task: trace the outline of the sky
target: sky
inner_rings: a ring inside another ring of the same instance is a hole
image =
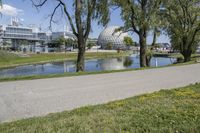
[[[54,8],[56,4],[55,0],[49,0],[49,1],[46,5],[41,8],[37,9],[32,5],[31,0],[3,0],[3,9],[0,9],[3,15],[1,16],[0,20],[0,24],[6,24],[4,25],[10,24],[10,21],[11,17],[18,17],[22,24],[26,26],[34,24],[35,25],[42,28],[43,31],[47,32],[51,31],[49,29],[50,16],[49,18],[50,13],[52,13]],[[56,23],[52,25],[52,31],[60,31],[64,30],[64,28],[68,23],[66,18],[58,9],[58,11],[55,15],[55,17]],[[111,10],[111,17],[108,26],[123,26],[123,22],[120,16],[120,10],[118,9],[116,10]],[[92,38],[98,38],[99,34],[103,31],[104,27],[97,24],[97,22],[93,21],[92,26],[92,30],[90,34],[91,39]],[[161,35],[157,40],[158,43],[170,43],[169,38],[165,35]],[[147,41],[148,45],[152,43],[152,37],[151,33],[149,33]],[[138,42],[138,35],[129,33],[132,37],[134,41]],[[73,10],[71,6],[72,0],[69,0],[69,4],[68,9],[71,14],[73,13],[72,10]],[[34,1],[38,1],[40,0],[36,0]]]

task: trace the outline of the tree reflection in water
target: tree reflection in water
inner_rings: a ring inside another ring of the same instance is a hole
[[[132,61],[131,57],[126,57],[124,60],[123,65],[126,67],[130,67],[133,63],[133,59]]]

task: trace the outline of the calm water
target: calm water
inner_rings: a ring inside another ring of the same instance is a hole
[[[0,77],[8,77],[19,76],[38,75],[57,74],[59,74],[67,72],[75,72],[76,68],[75,67],[75,61],[64,61],[66,62],[49,63],[33,65],[21,66],[13,68],[5,69],[0,70]],[[137,55],[133,55],[129,57],[110,58],[102,59],[96,59],[86,60],[85,63],[85,71],[90,72],[108,70],[116,70],[132,68],[138,68],[140,67],[139,62],[139,58]],[[171,58],[155,57],[157,58],[152,58],[151,62],[151,66],[156,66],[156,62],[157,62],[157,66],[164,66],[172,64],[176,62],[176,59],[172,58]]]

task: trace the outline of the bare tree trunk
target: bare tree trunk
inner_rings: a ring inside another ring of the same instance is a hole
[[[187,62],[191,60],[192,51],[192,47],[188,47],[192,45],[189,45],[190,42],[187,40],[190,40],[186,37],[185,36],[182,40],[183,47],[181,53],[184,57],[184,62]]]
[[[146,58],[146,64],[149,68],[151,66],[151,62],[152,56],[151,55],[147,55]]]
[[[84,62],[85,46],[86,44],[85,43],[83,27],[82,22],[81,13],[82,5],[81,0],[76,0],[76,9],[75,13],[76,25],[78,33],[77,35],[78,45],[78,56],[77,61],[76,72],[83,71],[84,71]]]
[[[78,54],[77,63],[76,72],[83,71],[84,71],[85,66],[84,62],[85,64],[85,51],[86,43],[83,37],[79,36],[78,41]]]
[[[153,32],[153,39],[152,46],[154,47],[155,46],[157,37],[156,32],[156,27]]]
[[[190,50],[186,50],[182,52],[182,54],[184,57],[184,62],[188,62],[192,60],[191,59],[192,51]]]
[[[147,49],[146,46],[146,34],[145,33],[140,31],[139,39],[140,47],[140,67],[147,67],[146,54]]]

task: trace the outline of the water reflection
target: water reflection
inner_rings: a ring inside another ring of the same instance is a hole
[[[130,67],[133,63],[133,59],[132,61],[131,57],[126,57],[123,63],[123,65],[126,67]]]
[[[123,64],[123,59],[121,58],[114,58],[107,60],[103,59],[99,62],[102,70],[116,70],[125,69],[125,66]]]
[[[12,68],[0,70],[0,77],[9,77],[18,76],[37,75],[56,74],[68,72],[75,72],[76,70],[76,65],[75,61],[63,61],[65,62],[49,63],[23,66]],[[132,55],[128,57],[112,58],[100,59],[96,59],[86,60],[85,63],[85,71],[93,71],[112,70],[116,70],[132,68],[138,68],[140,67],[139,63],[139,59],[137,55]],[[164,66],[172,64],[176,62],[176,59],[170,58],[152,58],[151,61],[151,66],[155,67],[156,66]]]

